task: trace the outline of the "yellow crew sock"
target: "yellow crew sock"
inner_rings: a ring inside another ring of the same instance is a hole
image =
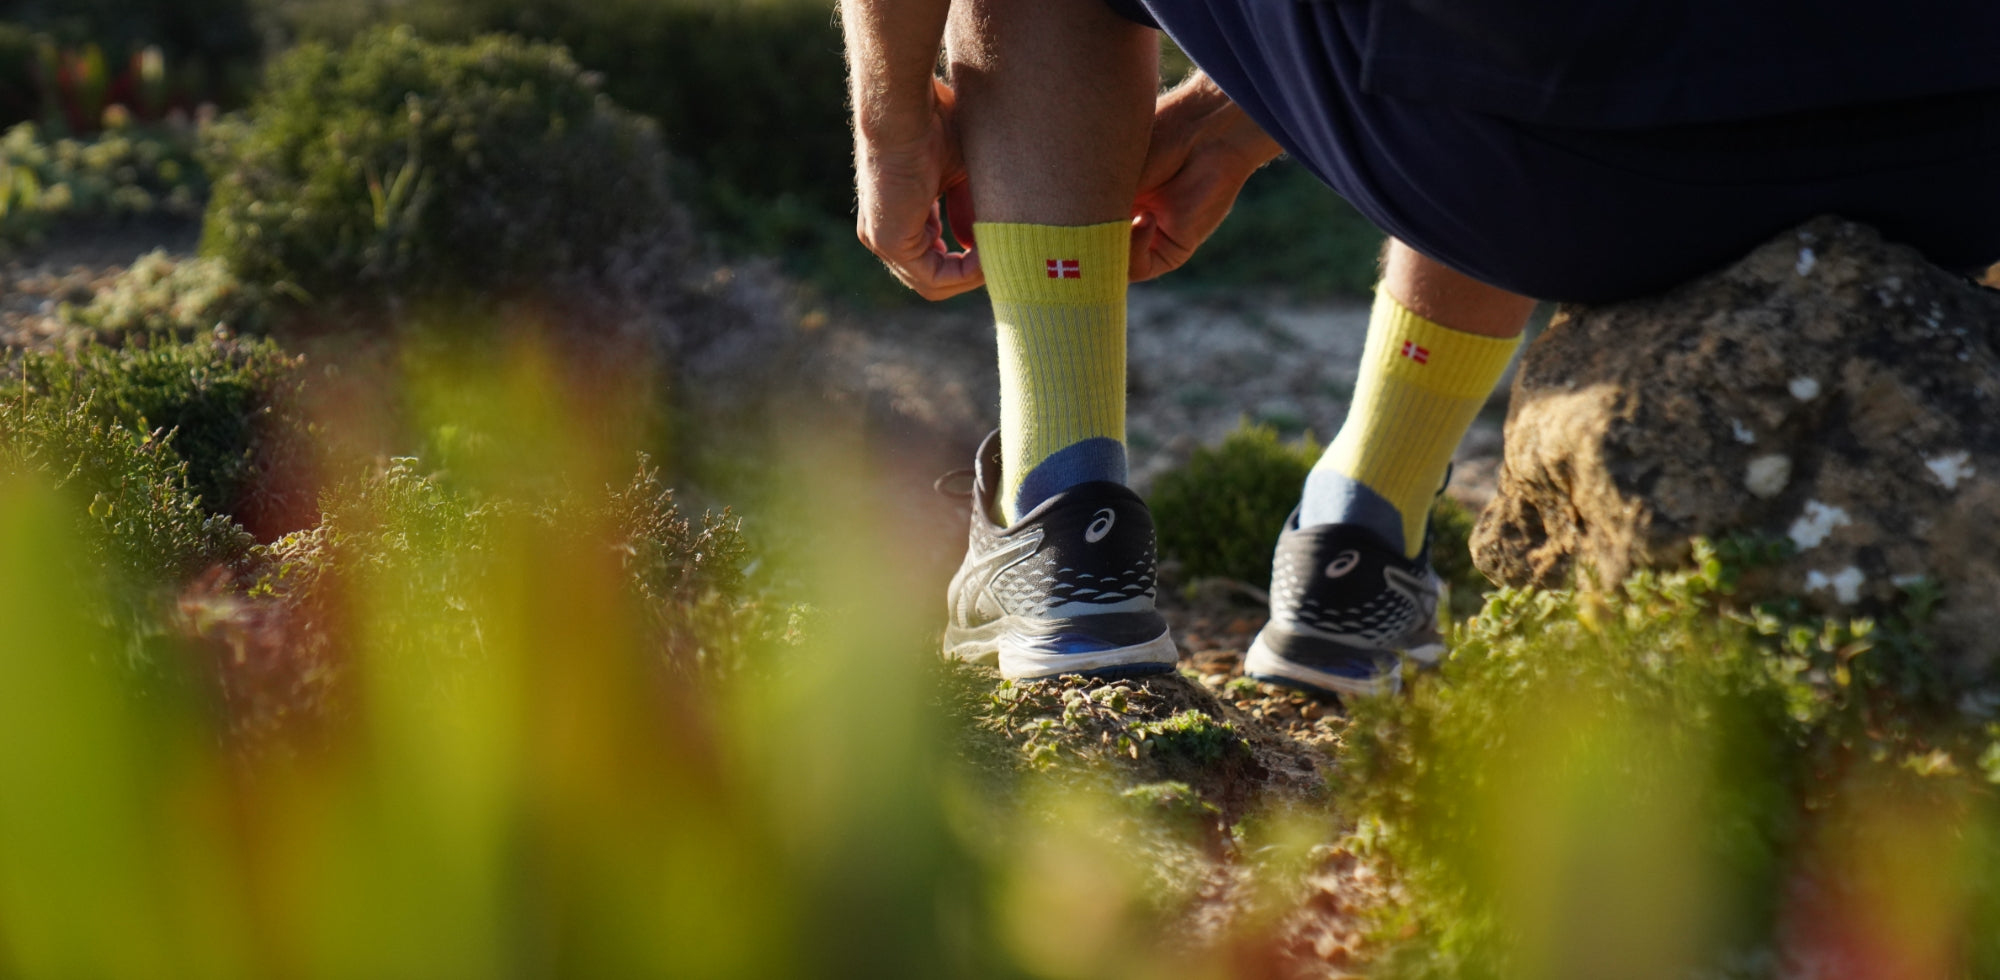
[[[975,223],[975,238],[996,323],[1000,375],[1002,470],[1001,503],[1009,523],[1063,489],[1091,480],[1125,481],[1126,299],[1130,230],[1127,221],[1084,226],[1060,226],[983,222]]]
[[[1455,450],[1519,346],[1519,338],[1492,338],[1449,329],[1409,311],[1385,291],[1378,289],[1354,397],[1342,428],[1307,479],[1299,524],[1358,523],[1371,528],[1411,558],[1422,549],[1430,508]]]

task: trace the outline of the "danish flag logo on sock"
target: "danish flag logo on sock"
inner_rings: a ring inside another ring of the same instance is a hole
[[[1081,279],[1080,261],[1075,259],[1048,259],[1046,263],[1047,278],[1076,279]]]
[[[1427,348],[1417,345],[1412,341],[1405,341],[1402,346],[1401,356],[1412,360],[1419,365],[1427,364],[1431,353]]]

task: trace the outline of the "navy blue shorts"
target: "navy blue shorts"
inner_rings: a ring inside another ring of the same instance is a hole
[[[1120,14],[1165,30],[1203,70],[1293,156],[1383,230],[1432,258],[1485,282],[1540,299],[1598,302],[1652,293],[1723,266],[1790,226],[1829,212],[1871,225],[1891,239],[1917,247],[1939,266],[1969,272],[2000,260],[2000,89],[1797,111],[1757,118],[1639,127],[1558,126],[1370,91],[1362,79],[1369,4],[1235,0],[1107,0]]]

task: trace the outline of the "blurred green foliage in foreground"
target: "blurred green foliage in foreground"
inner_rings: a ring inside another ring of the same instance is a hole
[[[2000,968],[2000,837],[1992,791],[2000,770],[1990,691],[1940,691],[1924,669],[1921,596],[1891,620],[1819,622],[1785,609],[1734,608],[1728,583],[1757,549],[1700,550],[1695,570],[1634,578],[1619,597],[1501,591],[1455,632],[1456,656],[1401,698],[1357,702],[1334,752],[1330,791],[1282,802],[1245,791],[1263,776],[1248,742],[1278,737],[1175,676],[1127,687],[1055,682],[1005,684],[928,665],[937,584],[916,573],[852,432],[816,430],[770,472],[812,523],[791,530],[801,582],[780,596],[744,574],[759,550],[727,515],[687,516],[636,450],[628,385],[564,368],[555,350],[512,339],[478,357],[440,347],[407,350],[358,397],[321,403],[304,467],[323,473],[311,525],[260,545],[194,491],[173,435],[136,423],[137,393],[108,400],[14,367],[0,392],[0,841],[0,976],[51,976],[1269,976],[1271,945],[1294,908],[1318,845],[1342,847],[1394,885],[1386,902],[1337,911],[1369,926],[1374,971],[1396,977],[1781,976],[1804,961],[1840,964],[1836,976],[1983,977]],[[382,426],[385,406],[425,437],[426,456],[361,461],[340,451]],[[1222,925],[1188,931],[1230,893],[1202,883],[1234,876],[1248,883]],[[151,348],[76,361],[218,356]]]
[[[669,297],[679,317],[640,340],[564,307],[566,283],[550,281],[547,307],[414,314],[338,335],[304,359],[280,343],[232,336],[264,324],[265,282],[238,283],[218,262],[148,263],[71,317],[90,332],[72,352],[9,353],[0,374],[0,976],[1268,977],[1314,965],[1271,955],[1297,915],[1365,923],[1367,967],[1389,977],[2000,976],[2000,697],[1988,686],[1941,684],[1922,633],[1936,590],[1920,583],[1882,619],[1821,621],[1788,606],[1742,607],[1730,586],[1767,548],[1737,540],[1698,550],[1696,568],[1636,576],[1615,595],[1498,591],[1454,630],[1455,656],[1400,698],[1356,702],[1321,731],[1334,780],[1282,800],[1258,795],[1275,729],[1176,675],[1125,686],[1073,680],[1013,683],[929,663],[941,587],[858,433],[814,412],[789,411],[772,457],[722,448],[792,519],[751,536],[729,512],[692,513],[653,462],[673,371],[700,333],[745,330],[753,320],[698,289]],[[1312,455],[1267,433],[1244,435],[1188,471],[1159,514],[1178,552],[1251,579]],[[390,33],[374,69],[481,76],[466,54],[520,55],[588,89],[552,51],[502,43],[441,51]],[[1337,849],[1388,884],[1379,902],[1327,907],[1315,876],[1360,874],[1313,857]],[[344,122],[373,147],[410,139],[408,104],[375,102]],[[391,217],[392,180],[315,199],[331,212]],[[594,31],[654,14],[616,3]],[[1444,523],[1457,562],[1462,514]]]

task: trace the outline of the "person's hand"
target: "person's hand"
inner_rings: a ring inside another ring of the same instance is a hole
[[[875,127],[873,132],[858,130],[856,160],[858,200],[857,236],[901,282],[929,300],[941,300],[979,287],[984,282],[977,256],[970,250],[953,252],[945,244],[939,198],[946,198],[953,229],[961,242],[971,244],[971,200],[956,130],[954,93],[942,80],[933,79],[933,98],[924,118],[901,120],[899,125]]]
[[[1136,282],[1154,278],[1181,266],[1223,221],[1248,177],[1280,152],[1280,148],[1206,77],[1198,74],[1159,99],[1154,126],[1135,201],[1129,278]]]

